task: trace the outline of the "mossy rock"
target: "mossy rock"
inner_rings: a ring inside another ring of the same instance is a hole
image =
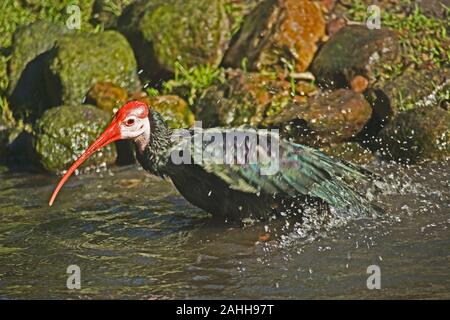
[[[34,150],[41,166],[46,170],[52,172],[59,172],[68,168],[81,154],[101,133],[111,120],[111,114],[89,105],[79,105],[77,106],[63,106],[52,108],[46,111],[36,125],[36,134],[34,144]],[[116,156],[115,145],[110,145],[93,154],[83,167],[114,163]]]
[[[292,64],[288,67],[298,72],[305,71],[311,62],[317,49],[317,43],[325,34],[325,21],[319,4],[309,0],[268,0],[260,3],[245,19],[240,30],[233,41],[224,58],[224,65],[232,67],[240,67],[245,60],[250,71],[277,70],[288,68],[287,64]]]
[[[450,158],[450,112],[436,107],[422,107],[420,108],[412,109],[401,113],[381,131],[379,136],[381,143],[379,152],[384,159],[397,161],[403,163],[414,164],[429,160],[440,160]]]
[[[58,43],[58,47],[52,59],[47,77],[47,81],[48,91],[52,98],[52,104],[77,105],[83,102],[90,88],[97,82],[111,82],[132,92],[138,88],[139,84],[136,61],[132,50],[126,38],[116,31],[107,31],[100,33],[83,33],[62,38]]]
[[[388,64],[395,64],[399,59],[399,43],[396,33],[388,29],[379,29],[370,30],[366,26],[350,25],[342,28],[329,39],[323,46],[313,61],[311,70],[315,75],[321,85],[331,88],[339,88],[350,87],[351,80],[358,75],[368,79],[370,84],[374,83],[377,80],[375,72],[383,65]]]
[[[372,117],[366,127],[362,136],[366,137],[366,144],[371,147],[377,143],[373,140],[385,126],[395,119],[398,114],[403,111],[422,107],[439,106],[445,109],[450,100],[450,68],[444,66],[438,69],[415,68],[411,66],[399,75],[386,81],[379,81],[365,92],[364,95],[371,105],[373,110]]]
[[[81,30],[94,29],[87,21],[90,16],[93,3],[94,0],[11,0],[1,1],[0,38],[0,48],[7,48],[11,46],[13,34],[19,26],[23,26],[34,22],[41,19],[65,24],[69,17],[70,13],[67,9],[69,5],[75,5],[80,8],[81,16]]]
[[[229,24],[228,18],[224,10],[224,0],[169,0],[167,1],[151,1],[147,3],[138,2],[125,11],[119,20],[119,28],[127,37],[135,50],[140,66],[149,77],[156,79],[162,74],[172,74],[175,70],[175,61],[179,60],[184,66],[189,67],[202,64],[208,64],[212,66],[218,66],[222,60],[224,52],[230,39]]]
[[[356,142],[342,142],[344,143],[333,144],[329,146],[325,146],[320,148],[321,151],[330,156],[336,158],[345,160],[353,163],[362,165],[371,163],[375,158],[374,154],[370,150],[365,148]]]
[[[421,105],[429,105],[439,101],[433,101],[433,99],[439,99],[440,93],[445,90],[446,84],[450,84],[450,68],[445,66],[437,70],[424,68],[418,69],[412,67],[408,68],[400,75],[391,80],[378,83],[371,90],[379,93],[377,98],[382,100],[386,105],[384,108],[388,108],[392,117],[402,111],[414,108]],[[374,110],[384,109],[373,102]]]
[[[159,96],[153,97],[148,98],[148,102],[151,108],[153,108],[162,115],[169,127],[174,128],[187,128],[193,125],[195,120],[194,115],[187,105],[186,101],[179,97],[174,95],[167,95],[163,96]]]
[[[88,93],[87,98],[87,103],[95,105],[101,109],[110,113],[111,114],[115,113],[128,99],[128,92],[124,89],[109,82],[98,82],[92,86]]]
[[[44,74],[52,54],[51,49],[55,48],[56,42],[70,31],[64,26],[41,20],[28,25],[19,27],[14,34],[13,38],[12,51],[8,65],[8,70],[9,84],[8,88],[9,100],[16,117],[32,122],[41,115],[46,108],[50,105],[49,98],[46,92]]]
[[[371,117],[372,111],[370,106],[362,94],[344,89],[339,89],[334,91],[325,93],[311,97],[304,103],[292,103],[285,107],[283,111],[277,115],[270,117],[265,120],[266,125],[280,128],[283,135],[290,138],[294,139],[296,142],[313,146],[321,146],[348,141],[355,138],[363,129]]]
[[[300,82],[295,87],[296,92],[305,96],[292,95],[293,89],[290,82],[285,80],[279,79],[272,74],[245,72],[237,70],[227,70],[226,79],[223,83],[207,88],[195,105],[194,108],[197,119],[203,121],[204,127],[225,126],[234,126],[245,125],[260,126],[268,115],[275,115],[282,111],[285,106],[294,101],[298,102],[306,100],[306,96],[316,89],[311,85],[308,86]]]

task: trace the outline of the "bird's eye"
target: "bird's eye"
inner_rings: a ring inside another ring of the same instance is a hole
[[[133,118],[129,118],[131,119],[126,120],[125,124],[128,126],[132,126],[134,124],[135,120]]]

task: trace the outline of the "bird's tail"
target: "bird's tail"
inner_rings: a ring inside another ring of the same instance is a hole
[[[312,195],[321,198],[333,206],[339,208],[355,208],[361,212],[373,215],[378,215],[383,213],[383,209],[379,206],[371,201],[362,191],[370,185],[371,188],[378,188],[374,181],[382,178],[368,170],[345,161],[330,157],[317,150],[308,147],[302,146],[303,149],[301,163],[313,172],[321,172],[322,176],[326,176],[328,178],[319,180],[310,191]]]

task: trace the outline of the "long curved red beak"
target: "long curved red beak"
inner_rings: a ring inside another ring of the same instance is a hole
[[[58,193],[64,184],[76,169],[87,159],[95,152],[105,146],[113,142],[121,139],[121,136],[119,126],[119,122],[115,117],[110,125],[106,128],[102,134],[89,146],[84,152],[72,165],[67,171],[61,179],[55,189],[49,201],[49,206],[53,206],[52,205]]]

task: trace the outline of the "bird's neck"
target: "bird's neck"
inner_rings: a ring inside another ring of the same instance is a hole
[[[172,135],[172,131],[166,124],[160,114],[153,110],[150,110],[148,118],[149,120],[151,133],[139,139],[135,140],[135,142],[137,149],[137,158],[144,169],[156,175],[163,176],[165,175],[164,169],[170,159],[170,149],[172,145],[171,137]]]

